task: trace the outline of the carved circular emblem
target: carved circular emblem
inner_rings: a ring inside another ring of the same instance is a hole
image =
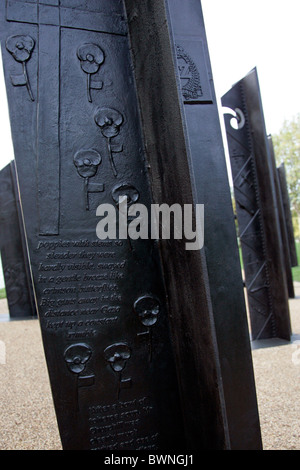
[[[123,183],[123,184],[117,186],[113,189],[112,193],[112,197],[115,202],[118,206],[120,198],[125,197],[127,198],[127,205],[129,206],[137,202],[139,198],[140,195],[138,190],[132,185],[127,183]]]
[[[134,309],[143,325],[148,327],[153,326],[157,322],[160,309],[160,305],[157,299],[151,295],[146,295],[137,299],[134,304]]]
[[[109,108],[99,108],[96,113],[94,117],[96,124],[99,126],[104,137],[108,138],[112,138],[117,136],[120,131],[120,127],[123,123],[124,119],[121,113],[115,109]]]
[[[200,76],[199,72],[194,62],[191,58],[185,51],[182,47],[176,45],[177,60],[179,73],[181,81],[182,88],[182,92],[184,97],[186,101],[192,100],[196,100],[202,97],[203,93],[201,85]]]
[[[75,154],[74,159],[74,164],[76,168],[79,175],[84,178],[89,178],[95,176],[97,169],[100,164],[102,160],[101,156],[96,150],[92,149],[81,149]]]
[[[29,60],[35,45],[35,42],[33,38],[27,35],[14,35],[16,36],[11,36],[7,38],[6,43],[6,48],[12,55],[17,62],[25,62]]]
[[[81,67],[84,72],[88,74],[93,74],[97,73],[100,67],[103,63],[105,59],[104,53],[102,49],[98,45],[89,43],[90,44],[85,44],[79,47],[77,53],[78,58],[80,61]]]
[[[110,365],[112,369],[116,372],[121,372],[125,368],[127,361],[131,356],[131,351],[129,347],[126,343],[116,343],[111,345],[105,349],[104,354],[106,360]]]
[[[65,360],[68,367],[71,372],[78,374],[82,372],[85,368],[86,364],[89,360],[92,354],[91,348],[87,345],[83,343],[79,343],[70,346],[65,350],[64,355]]]

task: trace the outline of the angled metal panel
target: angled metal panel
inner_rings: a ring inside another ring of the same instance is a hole
[[[269,134],[268,139],[273,174],[274,178],[276,199],[277,203],[277,210],[280,228],[280,232],[282,244],[282,252],[285,270],[286,278],[287,285],[289,298],[294,298],[295,296],[292,271],[291,266],[291,258],[288,235],[285,217],[283,203],[282,194],[280,184],[279,177],[276,166],[276,161],[273,143],[272,136]]]
[[[291,259],[291,266],[294,267],[298,266],[298,261],[295,240],[293,223],[292,219],[291,206],[289,194],[288,190],[286,174],[285,165],[281,164],[277,169],[278,174],[281,193],[284,213],[286,223],[286,227],[288,236],[289,247]]]
[[[19,195],[15,165],[13,161],[0,171],[0,246],[1,254],[10,319],[20,319],[33,318],[37,315],[29,262],[21,207]]]
[[[279,337],[290,341],[291,330],[288,300],[288,295],[277,207],[275,185],[263,114],[257,72],[255,68],[244,78],[233,86],[222,98],[222,104],[225,109],[225,120],[233,180],[240,240],[242,248],[242,252],[251,323],[252,340]]]

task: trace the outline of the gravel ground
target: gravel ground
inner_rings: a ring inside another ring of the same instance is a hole
[[[0,450],[60,450],[61,446],[56,421],[41,340],[38,320],[9,322],[0,320]],[[254,343],[252,352],[262,433],[264,450],[300,450],[300,287],[300,283],[295,283],[296,297],[290,301],[293,336],[291,343],[277,340],[271,340]],[[0,319],[5,320],[7,315],[7,305],[5,300],[0,300]]]
[[[300,450],[300,283],[295,283],[295,290],[296,298],[290,300],[290,309],[293,335],[291,343],[278,340],[261,341],[259,349],[252,350],[255,377],[260,418],[263,442],[265,450]],[[253,348],[257,345],[253,343]]]

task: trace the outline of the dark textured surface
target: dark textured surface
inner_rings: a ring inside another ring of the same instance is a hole
[[[289,242],[287,229],[283,203],[282,194],[280,184],[279,177],[276,166],[276,161],[272,137],[273,136],[269,135],[268,140],[270,153],[270,157],[271,167],[274,177],[275,189],[275,193],[277,205],[277,209],[280,231],[281,238],[282,244],[282,252],[284,265],[286,276],[286,280],[288,291],[289,298],[294,298],[295,296],[291,263],[291,258]]]
[[[170,343],[166,301],[158,249],[154,241],[138,240],[129,245],[127,240],[99,240],[96,236],[96,207],[103,202],[113,204],[116,188],[123,184],[136,188],[140,203],[150,206],[151,196],[143,154],[143,146],[122,2],[92,1],[87,8],[86,3],[61,0],[45,7],[44,2],[7,2],[8,10],[2,0],[1,17],[10,21],[2,22],[2,48],[15,152],[43,340],[62,444],[65,449],[177,449],[185,446],[174,361]],[[151,296],[157,303],[159,312],[154,326],[145,326],[133,307],[138,299]],[[11,77],[23,71],[26,64],[27,80],[16,86]],[[111,129],[102,125],[111,122]]]
[[[18,191],[15,164],[16,163],[12,162],[0,171],[0,245],[2,264],[4,275],[5,285],[10,317],[12,319],[23,319],[36,317],[36,310],[29,264],[22,216]]]
[[[223,401],[227,425],[226,445],[231,449],[260,448],[261,444],[248,329],[232,208],[219,122],[200,1],[169,2],[172,37],[173,60],[168,45],[168,37],[164,23],[164,12],[160,0],[152,3],[128,1],[129,25],[141,111],[145,132],[146,153],[150,165],[155,202],[176,202],[205,204],[205,247],[200,253],[186,253],[166,243],[162,246],[162,256],[166,266],[166,279],[172,311],[173,336],[177,350],[178,366],[187,423],[192,432],[189,437],[195,446],[209,448],[213,439],[216,448],[222,444],[221,439],[213,436],[213,426],[217,416],[212,405],[213,376],[211,366],[207,364],[207,371],[203,366],[212,355],[207,347],[213,339],[219,354],[219,373],[222,377]],[[203,81],[203,88],[195,87],[194,99],[186,99],[187,79],[180,74],[185,72],[183,58],[190,67],[188,78],[194,78],[194,66],[199,67]],[[205,288],[210,295],[211,303],[208,311],[205,307]],[[190,330],[187,338],[180,337],[181,324]],[[203,406],[195,407],[197,396],[204,396]],[[171,70],[177,68],[177,93]],[[150,81],[152,88],[159,91],[155,97],[147,85]],[[187,359],[196,353],[192,363]],[[158,115],[162,117],[158,120],[152,117]],[[211,325],[215,325],[215,329],[210,331]],[[147,48],[147,40],[152,46]],[[183,57],[183,46],[186,52]]]
[[[238,113],[239,119],[235,129],[232,125],[232,115],[225,113],[225,121],[234,185],[239,232],[242,250],[251,322],[252,339],[263,339],[277,337],[289,340],[291,333],[289,314],[288,294],[276,197],[274,175],[265,126],[257,73],[255,68],[248,75],[236,84],[222,97],[222,105]]]
[[[286,175],[285,165],[281,164],[277,169],[282,199],[284,213],[286,224],[290,254],[290,258],[291,266],[294,267],[298,266],[298,262],[296,248],[294,232],[293,224],[292,219],[290,199],[288,189]]]

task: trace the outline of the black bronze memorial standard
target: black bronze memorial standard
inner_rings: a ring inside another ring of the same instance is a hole
[[[277,203],[273,164],[266,132],[257,71],[253,69],[249,74],[233,86],[222,98],[222,104],[225,108],[225,121],[234,187],[239,233],[241,243],[250,316],[252,337],[255,340],[278,337],[289,341],[291,334],[287,283]]]
[[[287,285],[289,298],[294,298],[295,296],[292,271],[290,249],[285,214],[283,203],[282,194],[279,178],[276,166],[276,160],[272,136],[268,134],[268,139],[270,155],[271,165],[274,177],[275,191],[276,200],[277,204],[277,209],[280,231],[282,246],[282,252],[284,264]]]
[[[287,182],[286,171],[284,163],[282,163],[277,169],[281,194],[284,213],[288,238],[289,249],[290,253],[290,258],[291,266],[294,267],[298,266],[298,262],[297,255],[294,231],[292,218],[291,205],[288,188]]]
[[[232,209],[216,103],[200,2],[196,0],[167,1],[49,0],[39,1],[1,0],[1,39],[12,130],[26,229],[44,347],[63,449],[146,450],[261,449],[261,441],[250,346]],[[185,250],[185,240],[99,240],[96,235],[96,208],[102,203],[118,205],[118,195],[126,195],[129,202],[167,204],[205,204],[205,248],[194,251]]]
[[[21,211],[15,166],[15,162],[13,161],[0,171],[0,247],[5,286],[10,319],[19,319],[32,318],[37,316],[27,251],[23,220]]]

